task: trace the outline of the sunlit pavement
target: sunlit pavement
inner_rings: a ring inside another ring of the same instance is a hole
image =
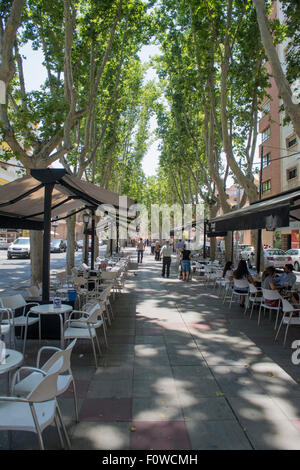
[[[71,439],[73,449],[133,450],[244,449],[300,449],[299,366],[293,365],[291,343],[300,336],[297,328],[291,326],[286,349],[282,345],[283,336],[274,344],[274,319],[263,318],[261,326],[257,326],[257,310],[251,320],[236,303],[230,309],[220,301],[215,290],[203,286],[201,280],[195,278],[189,283],[178,280],[176,258],[172,259],[170,278],[161,278],[162,262],[155,262],[148,248],[136,276],[132,271],[123,293],[117,295],[113,307],[116,317],[108,333],[109,348],[105,350],[97,370],[94,366],[90,344],[78,343],[73,351],[72,367],[77,383],[80,411],[80,424],[75,424],[71,391],[59,399]],[[37,448],[36,436],[26,433],[13,433],[12,448]],[[53,426],[44,432],[46,449],[59,448],[58,439]],[[31,340],[25,363],[32,364],[39,345]],[[7,448],[7,436],[2,432],[1,447]],[[5,390],[6,382],[2,377],[1,387]]]

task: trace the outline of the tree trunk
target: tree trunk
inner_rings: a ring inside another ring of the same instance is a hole
[[[228,232],[228,234],[225,238],[224,236],[225,242],[225,262],[229,261],[233,261],[232,243],[232,232]]]
[[[66,219],[67,221],[67,245],[66,264],[67,274],[71,276],[71,271],[75,264],[75,229],[76,217],[77,216],[73,215]]]
[[[36,285],[42,282],[43,255],[43,231],[30,230],[30,247],[31,269],[31,285]]]
[[[274,44],[272,35],[269,26],[269,22],[266,11],[266,2],[263,0],[254,0],[261,37],[264,48],[272,68],[272,73],[287,112],[290,116],[296,133],[300,139],[300,104],[293,101],[293,96],[290,85],[286,78]]]
[[[217,246],[216,237],[210,237],[210,256],[211,260],[215,260],[216,258],[216,248]],[[209,216],[210,220],[216,217],[216,216],[218,209],[214,204],[214,206],[210,205],[209,208]]]

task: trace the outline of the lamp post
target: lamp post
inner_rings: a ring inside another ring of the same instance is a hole
[[[84,243],[84,248],[85,246],[84,253],[84,263],[88,265],[88,232],[87,234],[89,220],[90,216],[89,213],[85,212],[83,215],[84,229],[84,236],[85,234]]]
[[[52,226],[54,231],[54,240],[56,237],[56,230],[58,226],[58,225],[57,221],[56,221],[58,217],[57,216],[53,218]]]

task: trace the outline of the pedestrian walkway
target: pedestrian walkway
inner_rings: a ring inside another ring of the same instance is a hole
[[[131,276],[124,293],[118,295],[113,305],[116,317],[109,330],[108,347],[96,371],[89,346],[76,345],[72,359],[72,367],[77,383],[80,411],[80,423],[74,424],[72,392],[59,399],[68,428],[73,449],[126,450],[187,450],[300,449],[300,426],[299,389],[300,374],[299,367],[292,364],[291,349],[282,347],[281,342],[274,344],[274,325],[266,318],[258,327],[255,314],[251,320],[236,303],[230,311],[228,305],[224,306],[212,288],[205,288],[197,278],[188,283],[177,280],[177,266],[173,257],[170,278],[161,278],[161,262],[155,262],[148,248],[136,276]],[[14,432],[12,448],[38,448],[35,436]],[[58,448],[58,441],[55,429],[45,430],[46,448]],[[0,436],[1,448],[7,448],[6,436]],[[30,352],[27,359],[32,360]]]

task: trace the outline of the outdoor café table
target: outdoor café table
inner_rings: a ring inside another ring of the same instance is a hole
[[[5,358],[4,358],[3,362],[0,363],[0,374],[3,374],[8,373],[8,393],[9,395],[10,384],[11,376],[10,378],[11,371],[12,371],[20,366],[23,362],[24,358],[23,354],[18,351],[11,349],[5,349],[5,356],[9,356]]]
[[[63,316],[64,318],[67,313],[69,313],[73,310],[72,306],[64,304],[61,305],[61,307],[55,307],[53,303],[51,304],[45,304],[36,306],[31,308],[31,312],[35,314],[42,315],[59,315],[60,321],[60,332],[61,344],[61,348],[64,349],[64,321]]]

